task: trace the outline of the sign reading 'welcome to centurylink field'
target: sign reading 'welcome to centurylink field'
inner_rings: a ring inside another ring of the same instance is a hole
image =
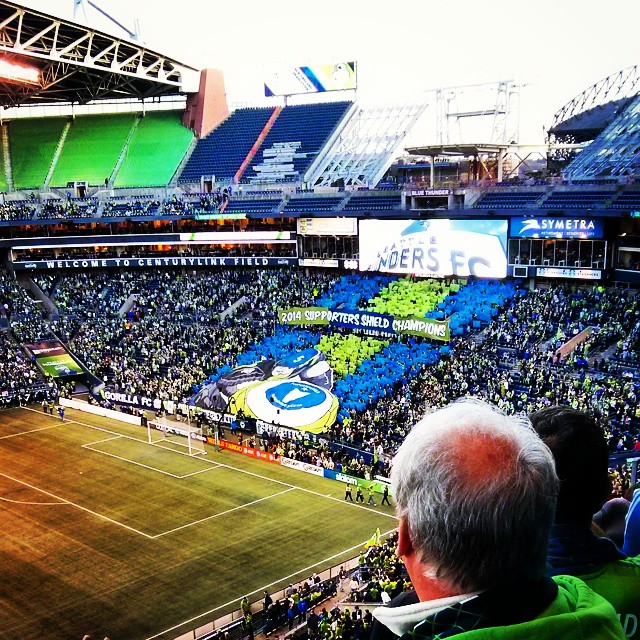
[[[426,337],[437,340],[450,341],[449,321],[439,321],[422,317],[395,317],[390,315],[356,310],[330,309],[323,307],[297,307],[277,311],[280,324],[295,325],[328,325],[337,326],[349,329],[376,332],[391,335],[412,335]]]

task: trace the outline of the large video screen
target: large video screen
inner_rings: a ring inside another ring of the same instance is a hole
[[[330,91],[353,90],[357,87],[356,62],[341,62],[333,64],[322,64],[280,69],[269,76],[264,84],[265,96],[282,96],[300,94],[322,93]]]
[[[80,366],[62,344],[57,341],[49,341],[45,342],[24,345],[28,351],[35,359],[36,363],[44,373],[55,378],[60,377],[76,375],[82,375],[84,372]]]
[[[434,220],[361,220],[359,226],[360,271],[413,274],[423,276],[470,276],[494,278],[504,278],[507,274],[507,220],[458,220],[438,219]]]

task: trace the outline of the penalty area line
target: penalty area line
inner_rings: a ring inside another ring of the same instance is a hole
[[[45,490],[21,480],[0,472],[0,476],[1,476],[19,484],[23,485],[76,508],[80,510],[88,513],[96,517],[128,530],[149,539],[153,539],[153,536],[138,530],[130,526],[117,521],[104,515],[99,513]]]
[[[131,460],[118,455],[103,451],[99,449],[94,448],[90,445],[82,445],[82,448],[128,463],[137,466],[169,476],[175,479],[180,479],[182,476],[177,475],[149,465]]]
[[[252,501],[221,512],[175,528],[153,536],[154,539],[159,538],[204,522],[214,519],[259,503],[295,490],[295,488],[289,488],[282,491]]]
[[[369,541],[365,541],[301,569],[295,572],[271,582],[245,594],[249,596],[260,593],[279,583],[283,583],[301,574],[306,573],[311,570],[320,565],[335,559],[345,554],[361,548]],[[148,637],[146,640],[153,640],[199,620],[229,606],[237,604],[238,598],[234,599],[207,611],[197,616],[193,617],[154,635]],[[394,528],[381,534],[381,536],[386,536],[392,533],[396,529]]]
[[[17,433],[0,436],[0,440],[3,439],[12,438],[42,431],[57,428],[64,425],[61,421],[57,424],[51,425],[44,427],[37,428]]]

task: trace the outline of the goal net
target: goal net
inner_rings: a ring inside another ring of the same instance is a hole
[[[159,421],[148,421],[147,426],[149,444],[160,446],[171,449],[182,448],[187,450],[189,455],[195,456],[200,455],[206,455],[205,445],[206,439],[201,429],[194,425],[184,424],[178,425],[163,418]]]

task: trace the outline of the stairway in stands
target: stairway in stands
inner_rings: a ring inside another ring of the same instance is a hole
[[[269,119],[263,128],[255,142],[236,173],[233,180],[233,184],[238,184],[240,181],[245,171],[254,158],[268,134],[271,130],[283,109],[283,106],[277,106],[274,110]]]

